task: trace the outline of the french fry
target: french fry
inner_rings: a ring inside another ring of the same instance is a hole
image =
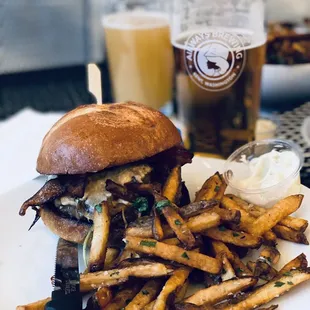
[[[225,309],[227,306],[236,304],[243,300],[244,300],[251,294],[251,290],[248,290],[244,292],[237,292],[236,294],[230,295],[228,299],[220,303],[216,304],[215,308],[218,309]],[[256,289],[260,286],[257,286],[254,288],[252,288],[252,292],[255,289]]]
[[[163,243],[171,245],[175,245],[177,246],[181,245],[181,242],[176,238],[168,238],[170,239],[166,239],[162,240]]]
[[[179,212],[181,216],[185,219],[186,218],[192,217],[200,214],[204,212],[212,211],[214,207],[218,205],[218,201],[216,200],[214,200],[210,199],[212,200],[203,200],[191,203],[179,209]]]
[[[107,247],[107,243],[109,235],[110,220],[109,211],[109,206],[107,202],[103,202],[95,207],[94,214],[94,227],[93,236],[91,244],[89,260],[89,271],[94,272],[103,269],[106,255]]]
[[[285,240],[293,241],[298,243],[302,243],[307,242],[307,238],[302,233],[308,226],[308,222],[305,220],[288,216],[279,222],[281,224],[281,228],[279,225],[275,225],[274,230],[278,230],[278,237],[280,237],[283,231],[283,239],[290,238]],[[265,208],[257,206],[250,205],[246,202],[239,198],[233,195],[225,195],[236,203],[240,205],[256,218],[266,213],[267,211]],[[276,236],[273,232],[269,231],[269,232],[264,233],[264,243],[267,245],[275,246],[276,242]],[[293,229],[300,232],[300,233],[294,233]],[[282,228],[282,226],[289,227],[287,228]]]
[[[218,226],[220,227],[212,228],[202,232],[202,234],[212,239],[224,242],[224,243],[228,243],[233,244],[237,246],[251,248],[259,248],[261,245],[263,240],[259,237],[251,235],[247,233],[242,232],[238,232],[228,229],[223,226]]]
[[[279,272],[279,274],[285,274],[290,271],[296,269],[306,269],[308,266],[308,262],[305,254],[303,253],[302,253],[282,267],[282,268]]]
[[[256,218],[251,215],[233,200],[226,195],[222,198],[221,204],[225,209],[230,210],[235,210],[240,212],[241,216],[240,220],[239,229],[250,233],[251,231],[251,227],[256,219]],[[264,242],[269,245],[275,245],[276,243],[276,238],[275,234],[271,231],[266,231],[264,235]]]
[[[228,197],[225,194],[221,202],[221,206],[224,208],[228,210],[238,210],[241,214],[240,225],[240,229],[243,230],[248,231],[248,227],[255,221],[255,218],[252,216],[240,206],[233,200]]]
[[[278,305],[272,305],[266,308],[261,308],[258,310],[274,310],[278,308]]]
[[[258,307],[267,303],[283,294],[296,286],[301,283],[305,281],[310,280],[310,269],[303,270],[294,270],[290,272],[290,275],[283,275],[279,278],[274,279],[273,281],[269,282],[256,290],[251,294],[244,300],[235,305],[230,305],[223,309],[228,310],[249,310]]]
[[[215,308],[211,306],[198,306],[193,304],[187,303],[176,303],[174,307],[175,310],[214,310]]]
[[[126,239],[126,249],[136,250],[136,251],[157,256],[166,259],[175,261],[182,264],[208,272],[215,274],[218,274],[221,270],[221,262],[216,259],[203,254],[198,253],[194,251],[186,251],[182,248],[172,245],[168,245],[164,243],[155,241],[154,239],[144,239],[135,237],[127,236]]]
[[[177,303],[184,299],[185,295],[186,295],[189,284],[189,280],[187,279],[182,286],[176,289],[175,296],[175,303]]]
[[[187,279],[189,275],[191,268],[181,267],[175,271],[167,281],[162,289],[155,302],[153,308],[153,310],[165,310],[166,308],[167,300],[171,293],[173,292],[182,286]]]
[[[217,305],[214,305],[212,310],[214,309],[215,310],[220,310],[226,307],[230,304],[230,300],[228,299],[224,301],[216,304]]]
[[[220,251],[216,253],[216,258],[222,261],[222,268],[221,279],[222,281],[226,281],[236,277],[235,272],[228,258],[226,253],[224,251]],[[215,283],[213,284],[218,284],[221,282],[216,283],[214,277],[211,277],[211,279],[208,279],[208,277],[205,277],[205,279],[208,283],[208,288],[210,286],[209,283],[210,281],[212,284],[213,280]]]
[[[223,282],[224,281],[230,280],[236,277],[235,271],[234,270],[229,260],[228,259],[226,254],[222,254],[223,269],[224,273],[222,273],[221,277]]]
[[[137,284],[132,284],[127,286],[119,291],[118,291],[116,295],[112,300],[104,309],[107,310],[119,310],[125,308],[132,298],[138,293],[141,286],[139,283],[135,283]]]
[[[233,259],[231,262],[236,274],[238,278],[242,277],[246,277],[254,275],[253,274],[241,260],[235,253]]]
[[[255,205],[249,204],[249,206],[247,207],[243,206],[244,209],[251,215],[256,218],[257,218],[264,214],[265,212],[266,214],[266,209],[264,207],[260,207]]]
[[[104,269],[111,269],[113,266],[115,262],[119,255],[119,249],[113,248],[107,248],[105,260],[104,265]]]
[[[268,231],[263,234],[263,244],[267,246],[274,247],[277,245],[277,237],[275,233],[271,230]]]
[[[220,310],[224,309],[228,306],[236,303],[236,300],[227,300],[219,304],[215,305],[214,309],[216,310]],[[278,305],[271,305],[270,307],[264,308],[259,308],[259,310],[274,310],[278,308]],[[247,292],[248,293],[244,293],[242,297],[243,297],[242,300],[246,299],[246,295],[250,294]]]
[[[272,208],[268,209],[266,213],[265,213],[254,221],[253,225],[249,226],[249,232],[255,235],[260,236],[274,227],[279,222],[290,214],[294,212],[299,208],[301,204],[303,199],[303,195],[291,195],[281,200],[275,204]]]
[[[87,281],[88,282],[80,282],[80,291],[83,293],[92,291],[101,287],[109,287],[118,286],[128,281],[129,280],[128,276],[127,278],[123,278],[107,280],[103,282],[99,283],[101,284],[97,283],[93,284]]]
[[[260,257],[264,259],[270,263],[273,264],[277,264],[279,260],[281,255],[279,251],[274,247],[264,247],[260,254]]]
[[[162,240],[164,237],[164,232],[160,219],[160,217],[157,212],[155,208],[153,208],[153,218],[152,229],[152,233],[153,237],[157,240]]]
[[[52,299],[50,297],[25,305],[21,305],[16,307],[16,310],[43,310],[45,309],[45,305]]]
[[[227,196],[228,198],[233,200],[242,207],[245,208],[245,209],[247,212],[249,207],[253,206],[254,205],[237,196],[232,194],[225,194],[226,198]],[[262,214],[260,214],[256,217],[258,217]]]
[[[227,185],[224,179],[222,174],[218,174],[219,177],[221,181],[221,184],[219,189],[217,188],[215,188],[216,195],[215,195],[214,199],[219,200],[217,201],[221,201],[223,197],[227,187]]]
[[[111,289],[107,287],[100,287],[96,292],[88,301],[86,310],[87,309],[103,309],[111,302],[112,298],[113,298]]]
[[[186,222],[188,227],[192,233],[198,233],[207,229],[218,226],[220,224],[221,220],[220,216],[217,213],[213,212],[203,213],[199,215],[189,218],[187,222]]]
[[[212,305],[226,299],[229,294],[233,294],[240,291],[243,291],[250,287],[254,286],[258,281],[251,277],[245,277],[245,278],[230,280],[220,283],[222,284],[212,286],[208,288],[200,290],[191,296],[185,299],[185,302],[197,305],[201,305],[208,304]]]
[[[292,229],[285,226],[280,225],[276,225],[273,229],[273,230],[278,238],[293,242],[302,244],[309,245],[309,241],[307,239],[306,235],[302,232],[296,231]]]
[[[126,229],[126,234],[134,236],[138,236],[147,238],[152,237],[153,237],[152,227],[153,225],[153,216],[145,216],[138,218],[136,221],[129,223],[128,227]]]
[[[192,233],[198,233],[207,229],[218,226],[220,222],[220,216],[214,212],[209,213],[203,213],[199,215],[189,218],[186,222],[188,227]],[[151,222],[146,223],[148,224],[144,223],[144,226],[131,226],[126,229],[126,235],[131,236],[145,238],[153,238]],[[164,237],[169,238],[175,236],[173,231],[168,225],[163,225]]]
[[[92,273],[81,274],[80,279],[80,290],[83,292],[92,290],[102,286],[110,286],[111,282],[114,286],[118,279],[121,284],[124,280],[131,276],[141,278],[148,278],[164,276],[168,275],[174,270],[167,268],[164,264],[153,262],[155,263],[151,263],[143,265],[135,265],[131,267],[101,271],[96,272]]]
[[[304,219],[290,216],[288,216],[284,218],[279,222],[280,225],[285,226],[294,230],[304,232],[308,226],[308,221]],[[234,195],[229,194],[225,196],[227,196],[234,200],[236,202],[241,206],[247,210],[252,216],[257,217],[261,216],[262,215],[268,211],[263,207],[251,204],[238,197]]]
[[[144,310],[152,310],[155,303],[155,300],[153,301],[144,307]]]
[[[232,260],[234,255],[233,254],[229,249],[224,243],[220,241],[212,240],[211,243],[213,250],[216,256],[221,256],[219,255],[225,254],[229,260]]]
[[[112,299],[112,294],[111,289],[110,289],[106,287],[102,287],[101,289],[100,287],[94,295],[94,297],[96,301],[100,308],[101,309],[103,309]]]
[[[202,186],[202,188],[196,193],[195,202],[203,200],[217,199],[215,200],[221,201],[227,186],[221,175],[217,172],[212,176],[208,179],[205,182]]]
[[[180,166],[176,166],[171,170],[170,174],[167,179],[164,185],[163,190],[163,196],[167,198],[170,201],[174,203],[180,185],[182,180],[181,179],[181,168]]]
[[[274,268],[264,261],[260,259],[259,259],[255,262],[253,262],[249,261],[247,265],[250,270],[254,273],[254,276],[258,278],[258,277],[266,281],[269,281],[273,279],[278,275],[278,271],[274,269]]]
[[[247,264],[247,266],[253,274],[254,275],[256,263],[255,261],[248,261]]]
[[[288,216],[280,221],[279,224],[287,227],[292,229],[296,231],[303,232],[307,229],[308,225],[308,221],[304,219],[300,218],[292,217],[293,216]]]
[[[239,224],[241,219],[241,214],[239,210],[229,210],[217,207],[213,210],[220,216],[222,222],[226,222],[232,224]]]
[[[146,305],[153,301],[158,294],[160,290],[162,285],[162,281],[158,279],[152,279],[148,281],[147,281],[140,291],[130,302],[126,307],[125,309],[128,310],[143,310]]]
[[[228,247],[222,242],[213,240],[211,244],[214,252],[217,255],[225,254],[231,263],[237,276],[242,277],[253,276],[253,274],[240,259],[237,254],[230,251]]]
[[[190,249],[191,248],[195,245],[195,239],[193,235],[188,227],[186,223],[183,219],[178,213],[171,205],[167,205],[161,209],[162,213],[166,219],[166,220],[168,224],[175,234],[180,241],[184,244],[186,248]]]
[[[129,226],[126,230],[126,235],[131,236],[146,238],[151,238],[155,237],[153,235],[152,226],[153,226],[152,223],[149,227],[145,227]],[[165,237],[167,237],[166,235]]]
[[[122,250],[121,254],[120,254],[112,265],[113,267],[114,268],[118,266],[124,261],[128,259],[137,258],[141,257],[140,256],[139,254],[134,251],[128,250]]]
[[[123,261],[118,265],[118,269],[121,269],[136,266],[151,265],[155,263],[163,263],[163,261],[154,260],[154,258],[151,258],[142,257],[138,258],[129,258]],[[164,263],[167,268],[169,268],[173,269],[169,263]]]

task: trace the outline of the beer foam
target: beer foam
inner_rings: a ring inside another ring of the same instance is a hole
[[[108,28],[128,30],[157,28],[166,27],[169,25],[168,19],[168,15],[163,13],[156,12],[136,11],[130,12],[125,12],[113,14],[106,16],[102,20],[103,27]]]
[[[255,33],[254,31],[248,29],[234,28],[205,28],[207,29],[202,29],[184,32],[172,39],[172,45],[180,49],[186,49],[186,45],[185,43],[188,38],[196,33],[211,32],[218,31],[230,33],[237,35],[247,36],[250,37],[252,42],[248,44],[245,44],[244,49],[246,50],[255,48],[265,44],[266,40],[266,34],[263,32],[259,33]],[[198,50],[198,48],[192,48],[192,50]]]

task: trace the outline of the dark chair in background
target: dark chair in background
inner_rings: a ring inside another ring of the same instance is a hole
[[[99,63],[103,61],[103,31],[101,25],[102,1],[92,0],[47,1],[43,0],[34,1],[16,0],[14,1],[0,1],[0,120],[5,118],[28,106],[41,111],[67,111],[81,104],[93,103],[94,99],[87,89],[87,83],[86,64],[91,63]]]

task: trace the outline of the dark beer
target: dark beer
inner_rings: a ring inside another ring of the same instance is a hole
[[[188,52],[188,36],[182,35],[173,42],[176,67],[176,90],[177,114],[184,127],[183,134],[185,145],[193,151],[211,153],[226,156],[240,146],[254,139],[255,123],[259,112],[260,100],[261,70],[265,60],[265,43],[264,39],[254,43],[250,43],[243,49],[244,57],[242,67],[238,63],[242,54],[235,53],[233,62],[231,49],[226,52],[221,42],[216,41],[205,48],[205,71],[212,72],[212,83],[203,81],[204,71],[195,72],[191,71],[188,61],[195,61],[190,58],[190,52],[200,47],[192,47]],[[225,82],[219,76],[237,75],[238,69],[240,74],[236,80],[225,88]],[[226,89],[209,89],[205,85],[215,85],[215,83]],[[233,64],[235,68],[228,69]]]

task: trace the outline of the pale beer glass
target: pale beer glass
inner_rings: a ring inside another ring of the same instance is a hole
[[[177,114],[182,126],[182,132],[185,145],[193,151],[215,154],[225,157],[238,147],[254,139],[255,124],[258,116],[260,104],[260,91],[262,67],[265,61],[265,49],[266,35],[264,27],[264,0],[173,0],[171,31],[171,38],[174,49],[176,71],[175,82],[176,90]]]
[[[172,95],[173,71],[174,68],[173,51],[170,40],[169,13],[167,8],[167,4],[163,1],[120,1],[119,9],[103,18],[103,23],[109,69],[113,95],[115,101],[119,102],[131,100],[143,103],[157,109],[158,109],[172,102]]]

